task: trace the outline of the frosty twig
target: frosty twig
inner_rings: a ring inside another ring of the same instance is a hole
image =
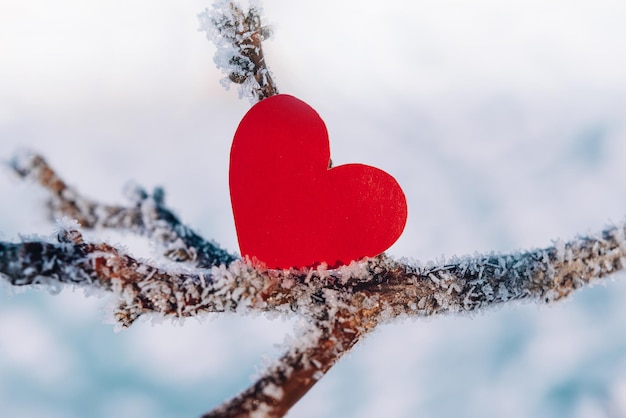
[[[22,153],[15,156],[11,162],[11,167],[20,177],[32,179],[51,192],[48,204],[51,219],[65,216],[74,219],[84,228],[106,228],[122,230],[128,230],[151,239],[162,248],[164,254],[171,260],[192,262],[199,267],[209,267],[214,265],[227,264],[235,260],[235,256],[228,253],[213,242],[205,240],[179,220],[165,205],[165,194],[162,188],[157,188],[151,195],[137,185],[127,189],[127,195],[131,201],[131,206],[127,207],[107,205],[94,202],[86,198],[65,183],[40,155],[28,153]]]
[[[289,410],[341,357],[349,351],[352,347],[363,335],[345,309],[343,308],[333,316],[332,320],[323,321],[324,325],[318,323],[299,336],[302,341],[286,353],[270,367],[264,373],[251,387],[207,414],[202,418],[231,418],[252,416],[256,414],[268,417],[283,417]]]
[[[270,28],[261,24],[261,8],[257,5],[252,5],[247,12],[233,2],[226,0],[218,0],[211,11],[207,10],[198,16],[201,23],[200,30],[206,31],[209,38],[215,43],[217,50],[214,60],[216,64],[227,76],[223,81],[226,88],[231,81],[240,85],[240,97],[248,97],[252,103],[274,95],[278,93],[277,87],[266,64],[262,48],[262,41],[269,38],[271,34]]]

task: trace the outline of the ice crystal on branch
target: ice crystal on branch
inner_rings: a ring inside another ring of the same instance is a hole
[[[214,60],[218,68],[227,75],[221,82],[227,90],[231,82],[239,84],[239,97],[248,97],[252,104],[278,93],[277,88],[266,65],[261,43],[270,37],[271,31],[268,26],[263,26],[261,20],[262,8],[255,2],[251,2],[249,10],[245,12],[239,5],[227,0],[218,0],[214,4],[212,9],[198,15],[200,22],[200,30],[207,32],[207,37],[215,44],[217,49]]]

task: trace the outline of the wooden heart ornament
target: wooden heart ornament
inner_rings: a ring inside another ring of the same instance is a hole
[[[407,215],[406,197],[395,179],[382,170],[362,164],[348,164],[329,168],[330,156],[328,134],[324,123],[315,110],[301,100],[288,95],[278,95],[263,100],[251,108],[241,121],[235,135],[231,150],[229,180],[232,207],[241,254],[266,267],[278,269],[312,267],[325,263],[332,268],[364,257],[378,255],[390,247],[400,236],[405,226]]]

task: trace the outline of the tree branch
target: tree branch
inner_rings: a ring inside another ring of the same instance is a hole
[[[278,89],[266,64],[261,43],[272,35],[270,28],[261,24],[261,7],[253,4],[246,13],[238,4],[228,0],[219,0],[214,3],[211,11],[207,10],[203,13],[198,15],[200,22],[200,30],[207,32],[207,37],[216,44],[217,50],[214,59],[217,67],[228,76],[221,82],[227,89],[231,81],[240,85],[239,98],[246,96],[254,103],[277,94]]]
[[[105,228],[120,230],[128,230],[150,239],[160,247],[166,257],[173,261],[194,263],[197,267],[204,268],[222,264],[228,264],[238,258],[223,249],[215,242],[206,240],[185,225],[165,205],[165,191],[158,187],[151,195],[137,185],[128,188],[126,193],[133,206],[125,207],[100,204],[88,199],[66,184],[48,164],[42,156],[30,153],[22,153],[15,156],[10,162],[10,166],[18,176],[35,181],[51,193],[48,201],[49,217],[54,219],[66,216],[76,220],[82,227],[90,229]]]
[[[113,293],[120,301],[114,316],[122,326],[128,327],[142,314],[157,314],[181,318],[212,312],[275,312],[307,318],[312,328],[294,342],[294,346],[249,389],[210,413],[206,417],[245,417],[256,411],[272,418],[282,416],[359,340],[378,325],[398,317],[439,315],[454,312],[470,312],[515,300],[555,301],[596,280],[623,269],[626,258],[625,229],[622,225],[609,228],[594,236],[582,237],[544,249],[508,254],[492,254],[458,258],[422,266],[417,263],[396,261],[383,255],[332,270],[259,270],[241,261],[233,261],[230,265],[190,271],[159,268],[138,260],[107,244],[86,244],[79,231],[71,226],[60,230],[55,244],[33,241],[14,244],[0,242],[0,274],[12,285],[67,283],[98,288]]]

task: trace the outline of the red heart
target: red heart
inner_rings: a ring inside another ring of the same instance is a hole
[[[405,196],[395,179],[380,169],[360,164],[346,164],[329,169],[330,155],[328,134],[324,123],[314,109],[299,99],[286,95],[277,95],[261,101],[251,108],[239,124],[231,149],[229,177],[231,200],[241,254],[270,268],[311,267],[325,262],[330,268],[369,256],[375,256],[389,248],[400,236],[406,223],[407,209]]]

